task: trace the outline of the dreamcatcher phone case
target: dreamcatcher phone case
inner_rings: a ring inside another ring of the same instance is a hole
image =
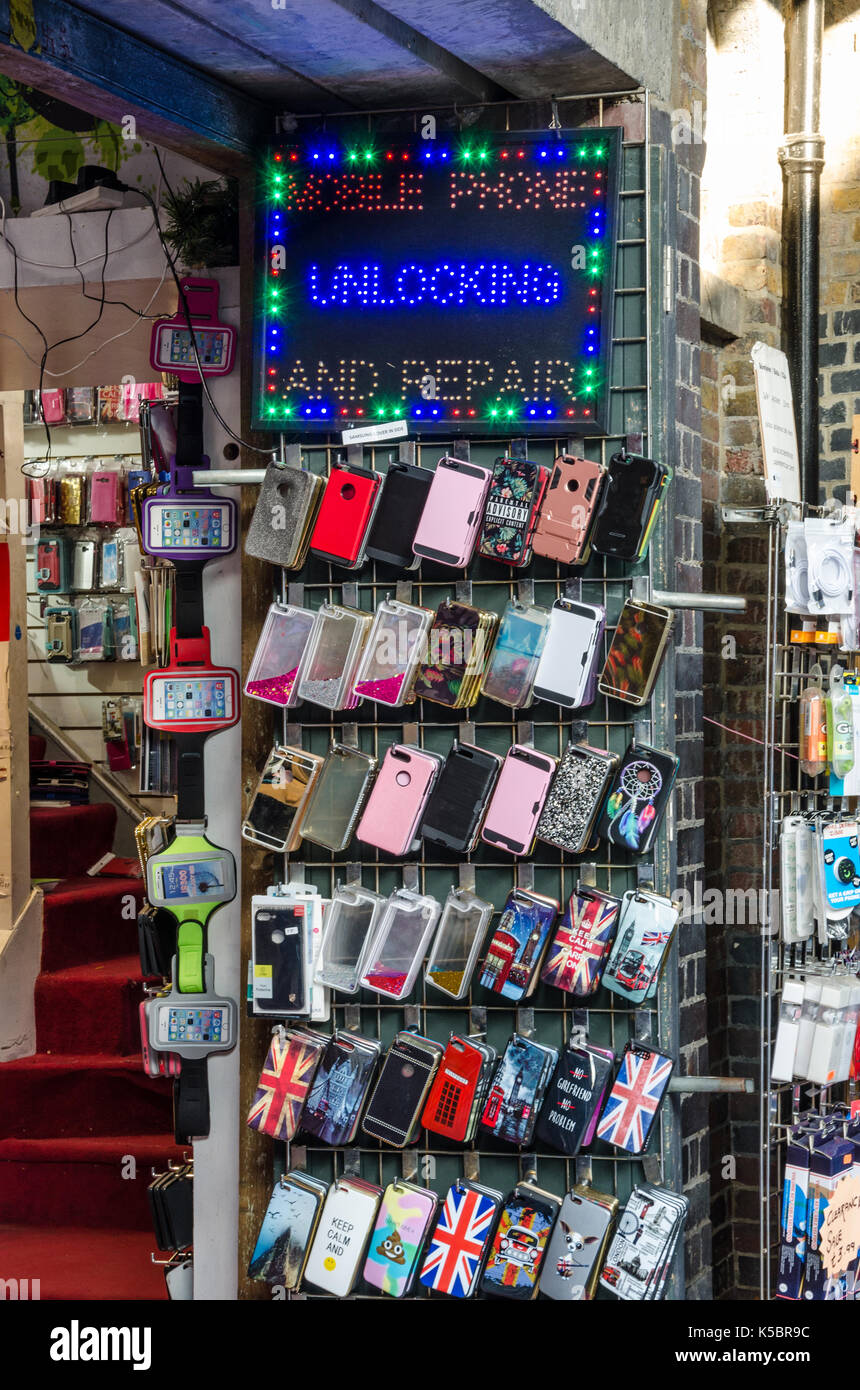
[[[651,846],[669,801],[678,766],[678,759],[672,755],[633,741],[613,777],[608,795],[598,823],[599,834],[610,843],[637,853],[646,852]]]

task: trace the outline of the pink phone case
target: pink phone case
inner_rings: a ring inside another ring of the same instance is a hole
[[[118,516],[119,486],[119,474],[115,472],[99,471],[93,473],[91,480],[90,499],[90,520],[94,522],[116,524]]]
[[[437,466],[413,543],[413,550],[416,555],[453,567],[462,567],[469,564],[482,523],[485,503],[491,480],[491,471],[469,462],[443,458]]]
[[[558,762],[549,755],[523,745],[514,744],[508,752],[487,811],[481,837],[485,842],[501,847],[518,856],[526,855],[532,846],[539,817]]]
[[[394,855],[402,855],[408,852],[416,837],[418,826],[441,764],[436,758],[414,747],[394,744],[386,753],[356,832],[357,839]]]

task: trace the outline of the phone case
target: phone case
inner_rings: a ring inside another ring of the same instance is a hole
[[[458,1179],[449,1189],[428,1246],[419,1277],[422,1284],[437,1292],[460,1298],[468,1298],[475,1292],[484,1260],[503,1201],[500,1193],[469,1181]]]
[[[356,838],[395,856],[403,856],[416,846],[416,838],[423,813],[442,764],[441,757],[408,745],[395,744],[387,750],[356,831]]]
[[[268,465],[246,536],[245,553],[292,570],[301,568],[307,556],[312,528],[322,499],[325,484],[323,479],[302,468],[285,467],[273,462]]]
[[[325,1200],[316,1234],[310,1248],[304,1275],[305,1281],[336,1297],[345,1297],[352,1291],[362,1270],[365,1251],[374,1226],[383,1189],[359,1178],[343,1176],[335,1180]]]
[[[606,659],[599,683],[600,692],[637,707],[644,705],[650,697],[672,628],[674,615],[669,608],[627,598],[624,604]]]
[[[291,852],[297,848],[302,837],[305,814],[317,779],[324,765],[323,757],[299,749],[277,745],[270,754],[242,825],[242,838],[265,849],[279,853]]]
[[[357,994],[369,950],[387,900],[380,895],[359,885],[338,885],[326,912],[320,953],[315,969],[315,980],[324,985],[348,994]]]
[[[679,911],[668,898],[644,890],[629,891],[624,894],[614,945],[603,973],[603,984],[611,992],[638,1004],[651,997],[654,993],[678,924]]]
[[[585,1183],[573,1188],[563,1199],[558,1219],[548,1245],[539,1284],[540,1293],[557,1301],[588,1301],[593,1300],[619,1203],[616,1197],[596,1191]]]
[[[563,1050],[548,1087],[535,1130],[537,1140],[570,1158],[575,1157],[593,1129],[602,1106],[615,1060],[613,1052],[582,1043],[572,1044]]]
[[[418,668],[413,688],[415,698],[425,699],[452,708],[463,708],[475,703],[479,695],[479,684],[497,623],[496,616],[458,602],[442,601],[428,631],[426,654]]]
[[[452,1034],[443,1054],[424,1108],[421,1122],[425,1129],[458,1143],[469,1143],[474,1137],[488,1083],[496,1061],[496,1050],[477,1039]]]
[[[553,604],[549,629],[540,660],[534,686],[534,696],[573,710],[588,705],[595,698],[597,677],[596,672],[602,649],[602,640],[605,624],[605,610],[602,606],[579,603],[560,597]]]
[[[67,473],[59,479],[59,521],[65,525],[79,526],[84,524],[86,519],[86,494],[87,476],[81,473]]]
[[[420,561],[412,546],[434,475],[432,471],[394,460],[389,466],[384,480],[380,502],[370,532],[366,552],[367,558],[399,568],[410,570],[416,568]]]
[[[421,558],[426,558],[451,567],[462,568],[470,562],[481,524],[491,476],[490,471],[470,462],[444,457],[438,463],[413,543],[414,553]]]
[[[364,1268],[364,1280],[372,1287],[395,1298],[403,1297],[410,1292],[417,1272],[425,1241],[438,1207],[436,1194],[401,1179],[390,1183],[383,1193]]]
[[[310,1246],[314,1236],[329,1185],[300,1171],[290,1171],[275,1184],[248,1268],[248,1277],[290,1291],[296,1291],[300,1285]]]
[[[612,456],[608,466],[606,483],[595,519],[591,546],[597,553],[629,561],[643,558],[647,547],[647,541],[661,495],[668,477],[668,469],[641,456],[619,452]]]
[[[533,701],[534,682],[549,627],[550,610],[513,599],[507,603],[502,615],[497,635],[481,683],[481,690],[483,694],[511,708],[527,708]]]
[[[521,744],[514,744],[506,756],[485,816],[481,837],[487,843],[502,847],[518,857],[529,854],[533,846],[536,828],[557,762],[557,758]]]
[[[58,425],[66,422],[65,403],[65,391],[61,388],[43,390],[39,391],[40,414],[43,421],[48,424]]]
[[[657,1300],[662,1296],[674,1252],[682,1234],[689,1205],[687,1197],[647,1184],[635,1186],[619,1219],[599,1279],[600,1285],[625,1301]]]
[[[412,686],[419,662],[423,656],[424,642],[433,614],[425,609],[386,598],[378,607],[362,653],[354,686],[355,694],[389,706],[399,706],[412,701]]]
[[[395,1148],[403,1148],[416,1138],[425,1101],[443,1051],[440,1044],[409,1031],[403,1031],[396,1034],[384,1058],[376,1085],[370,1098],[362,1123],[364,1133]]]
[[[315,622],[315,614],[303,608],[273,603],[270,607],[258,640],[244,688],[245,695],[285,708],[298,704],[298,687],[302,672],[303,660]]]
[[[73,548],[72,574],[71,589],[77,591],[89,591],[93,589],[95,584],[95,568],[96,546],[94,541],[83,539],[75,542]]]
[[[295,1137],[303,1105],[327,1041],[325,1037],[309,1029],[297,1028],[288,1029],[281,1026],[275,1030],[247,1118],[249,1127],[280,1141],[289,1142]]]
[[[354,709],[360,702],[353,689],[361,655],[373,621],[373,615],[350,608],[324,602],[316,614],[316,619],[305,649],[297,690],[298,698],[331,710]]]
[[[307,1016],[310,1012],[310,994],[312,970],[312,944],[308,906],[306,902],[258,894],[251,899],[252,917],[252,1008],[255,1015],[286,1017]]]
[[[557,1064],[559,1055],[557,1049],[539,1043],[515,1033],[510,1039],[494,1073],[480,1119],[481,1128],[490,1132],[498,1139],[522,1147],[530,1145],[547,1084]]]
[[[608,842],[636,853],[647,852],[655,837],[670,798],[678,766],[678,758],[634,741],[629,747],[613,776],[608,795],[598,822],[598,832]]]
[[[433,942],[424,976],[425,981],[453,999],[460,1000],[467,994],[487,926],[492,918],[493,905],[478,898],[475,894],[459,888],[452,888],[447,897]]]
[[[300,1129],[310,1136],[332,1146],[350,1145],[355,1136],[361,1111],[375,1073],[381,1048],[378,1041],[364,1038],[354,1033],[336,1030],[327,1043],[306,1098],[300,1121]]]
[[[674,1068],[674,1061],[647,1044],[631,1040],[625,1046],[619,1070],[610,1090],[596,1129],[596,1135],[615,1147],[637,1155],[644,1151]]]
[[[533,532],[549,476],[545,467],[529,460],[501,457],[495,461],[486,500],[478,553],[486,557],[496,559],[513,567],[523,567],[531,561]]]
[[[481,1293],[517,1301],[528,1301],[535,1298],[549,1240],[561,1206],[559,1199],[529,1182],[520,1182],[505,1202],[493,1237],[480,1283]]]
[[[36,588],[39,593],[69,592],[69,543],[65,537],[41,537],[37,543],[35,572]]]
[[[562,455],[555,460],[535,531],[533,542],[534,553],[563,564],[582,565],[589,559],[591,548],[589,532],[603,491],[605,471],[601,464],[584,458]]]
[[[478,747],[455,740],[441,770],[424,812],[420,831],[422,838],[431,843],[438,844],[455,853],[469,853],[475,845],[481,820],[501,767],[501,757]]]
[[[589,846],[597,817],[601,809],[609,782],[619,762],[617,755],[579,743],[569,743],[562,756],[548,793],[537,827],[537,838],[567,852],[577,854],[584,852]]]
[[[560,905],[557,901],[531,891],[515,888],[510,891],[497,926],[489,943],[479,982],[485,988],[517,1003],[532,993],[537,982],[542,958]]]
[[[333,467],[327,481],[309,546],[313,554],[334,564],[351,569],[360,567],[364,559],[364,548],[381,491],[382,475],[363,467],[339,464]]]
[[[309,798],[306,811],[301,823],[302,837],[335,853],[343,851],[350,842],[371,788],[377,767],[376,758],[348,745],[333,742]]]
[[[361,984],[379,994],[396,999],[403,999],[411,992],[441,910],[440,905],[433,897],[402,888],[392,893],[382,914],[369,951],[366,966],[361,978]]]
[[[51,605],[45,610],[46,632],[46,657],[48,661],[61,662],[72,662],[78,643],[78,633],[77,629],[78,617],[77,610],[72,604]]]
[[[102,540],[100,549],[99,586],[102,590],[119,588],[120,578],[120,557],[119,544],[115,535]]]
[[[94,523],[103,523],[116,525],[122,518],[122,508],[121,475],[115,471],[100,470],[92,473],[90,480],[89,496],[90,500],[90,521]]]
[[[621,899],[578,882],[576,890],[571,896],[562,922],[557,929],[548,949],[541,977],[543,982],[580,998],[586,998],[595,993],[600,982],[605,964],[614,943],[621,903]]]

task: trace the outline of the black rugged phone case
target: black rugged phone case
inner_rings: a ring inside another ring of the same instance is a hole
[[[468,852],[472,845],[500,770],[499,760],[484,750],[469,745],[467,749],[455,742],[448,755],[428,803],[420,829],[421,837],[455,852]]]

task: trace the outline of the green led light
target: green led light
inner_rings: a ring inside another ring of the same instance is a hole
[[[358,162],[359,157],[359,153],[354,148],[348,152],[347,157],[349,163],[354,163]]]
[[[486,162],[489,157],[489,151],[484,147],[478,151],[478,158],[481,163]]]
[[[499,413],[498,408],[494,407],[490,409],[489,413],[492,418],[496,418]]]
[[[593,393],[595,387],[591,384],[587,384],[584,388],[584,393],[589,394]]]
[[[514,407],[508,407],[506,411],[506,416],[511,419],[515,413]]]
[[[374,151],[370,148],[364,149],[363,156],[362,156],[365,162],[368,163],[372,162],[375,156]]]
[[[603,157],[605,154],[605,150],[603,147],[599,147],[595,152],[597,157]]]
[[[384,417],[386,412],[384,406],[380,406],[376,408],[376,413],[377,417]]]
[[[585,157],[587,154],[587,147],[580,147],[578,152],[581,157]]]
[[[271,416],[275,414],[275,407],[271,405],[268,408],[267,414]]]

